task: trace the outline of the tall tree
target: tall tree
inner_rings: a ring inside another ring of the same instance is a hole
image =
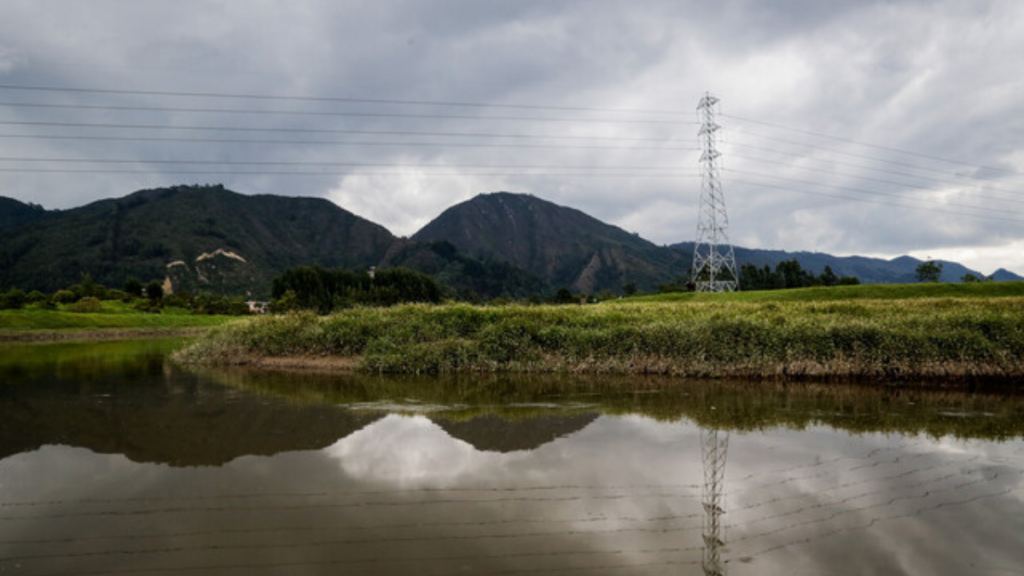
[[[939,282],[940,280],[943,267],[943,263],[929,259],[916,267],[915,271],[918,282]]]

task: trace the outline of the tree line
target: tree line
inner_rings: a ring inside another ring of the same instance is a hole
[[[161,283],[155,280],[145,284],[133,277],[127,278],[121,288],[112,288],[95,281],[89,273],[82,273],[79,282],[50,293],[35,290],[28,292],[15,288],[0,293],[0,309],[22,309],[28,307],[47,310],[61,309],[78,313],[101,312],[103,301],[120,301],[139,311],[159,314],[165,307],[185,309],[197,314],[242,315],[250,313],[248,305],[241,296],[221,296],[205,292],[194,294],[186,291],[166,294]]]
[[[358,305],[369,306],[390,306],[400,303],[410,302],[439,303],[442,298],[442,289],[434,279],[427,275],[404,268],[394,268],[356,272],[340,269],[328,269],[313,265],[290,268],[272,282],[272,310],[279,311],[305,309],[324,314]]]
[[[739,276],[740,290],[747,291],[770,290],[822,286],[857,285],[861,281],[856,277],[843,277],[836,274],[829,266],[825,266],[821,274],[816,275],[811,271],[803,269],[796,258],[778,262],[773,270],[768,264],[760,268],[750,263],[745,263],[740,267]]]

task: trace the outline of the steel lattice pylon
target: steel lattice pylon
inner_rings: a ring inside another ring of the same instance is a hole
[[[701,163],[701,193],[699,206],[697,238],[695,244],[691,279],[696,285],[697,290],[703,292],[713,292],[734,291],[738,289],[738,276],[733,248],[729,242],[727,234],[728,220],[719,172],[717,144],[717,134],[720,127],[715,121],[717,98],[706,93],[697,108],[702,123],[698,133],[702,148]]]
[[[725,512],[722,499],[722,492],[729,433],[724,431],[721,435],[717,429],[702,428],[700,436],[704,477],[702,504],[705,512],[702,535],[704,543],[702,565],[705,576],[724,576],[725,572],[721,557],[721,551],[725,545],[721,531],[721,517]]]

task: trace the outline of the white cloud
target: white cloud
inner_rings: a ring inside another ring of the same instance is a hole
[[[1024,56],[1024,5],[1010,0],[911,2],[762,3],[745,0],[721,4],[651,0],[642,7],[621,2],[415,2],[248,1],[147,3],[10,0],[0,23],[0,73],[7,84],[468,102],[682,111],[682,115],[585,113],[573,110],[514,109],[0,91],[0,100],[211,109],[285,110],[463,116],[477,119],[32,109],[0,108],[6,121],[130,123],[172,126],[387,131],[393,136],[293,133],[242,134],[242,139],[280,139],[288,144],[138,142],[0,139],[0,157],[148,159],[205,159],[264,162],[344,162],[377,166],[330,178],[237,175],[257,168],[216,167],[236,174],[217,176],[172,174],[168,165],[143,164],[153,175],[83,174],[0,172],[0,193],[64,208],[148,186],[221,180],[237,191],[328,197],[345,208],[407,236],[454,203],[491,191],[528,192],[614,222],[659,244],[690,240],[695,232],[696,179],[523,176],[524,169],[472,170],[449,166],[596,166],[603,169],[649,165],[696,169],[693,152],[668,149],[695,145],[696,126],[670,123],[694,120],[696,100],[708,89],[722,97],[725,141],[762,149],[726,148],[726,167],[792,178],[774,188],[747,186],[737,174],[723,173],[735,242],[753,247],[895,254],[975,249],[980,267],[1021,268],[1019,223],[959,217],[956,204],[979,203],[1024,221],[1024,209],[1014,202],[1024,184],[981,166],[1024,169],[1024,105],[1019,98],[1024,82],[1016,68]],[[24,133],[228,137],[222,132],[22,127]],[[485,120],[484,116],[528,118],[640,118],[654,123],[615,123]],[[971,172],[985,175],[992,191],[942,195]],[[320,139],[373,141],[373,145],[312,145],[293,142]],[[951,214],[894,208],[887,201],[934,208],[945,202]],[[505,135],[501,137],[408,136],[416,131]],[[810,132],[877,144],[879,148],[820,138]],[[964,165],[894,152],[893,148],[953,160]],[[94,168],[98,166],[50,163],[45,168]],[[805,131],[742,122],[738,116]],[[673,144],[619,138],[679,139]],[[856,196],[869,202],[855,202],[833,196]],[[566,137],[600,137],[612,140],[574,140]],[[911,198],[902,201],[863,190]],[[886,184],[876,179],[926,186]]]
[[[990,246],[937,247],[932,249],[913,250],[908,254],[921,259],[932,258],[957,262],[985,274],[990,274],[1000,268],[1005,268],[1020,274],[1024,272],[1024,240],[1015,240],[1002,245]]]
[[[398,236],[410,236],[450,206],[470,198],[481,192],[488,191],[487,186],[495,186],[495,179],[491,178],[460,175],[453,169],[429,170],[405,167],[400,164],[392,168],[356,170],[353,174],[341,178],[336,186],[327,193],[328,198],[343,208],[384,226]]]
[[[5,74],[26,66],[28,62],[27,56],[22,51],[12,48],[0,45],[0,74]]]

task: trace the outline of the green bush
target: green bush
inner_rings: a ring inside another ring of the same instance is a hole
[[[28,302],[28,298],[24,291],[15,288],[8,291],[6,294],[0,295],[0,309],[22,309]]]
[[[56,303],[63,304],[69,304],[78,301],[79,297],[72,290],[66,289],[62,289],[55,292],[52,298]]]
[[[94,296],[87,296],[68,306],[67,310],[71,312],[80,313],[96,313],[100,312],[102,307],[100,299]]]
[[[49,300],[49,296],[42,292],[37,290],[34,290],[27,295],[27,302],[33,304],[37,304]]]

